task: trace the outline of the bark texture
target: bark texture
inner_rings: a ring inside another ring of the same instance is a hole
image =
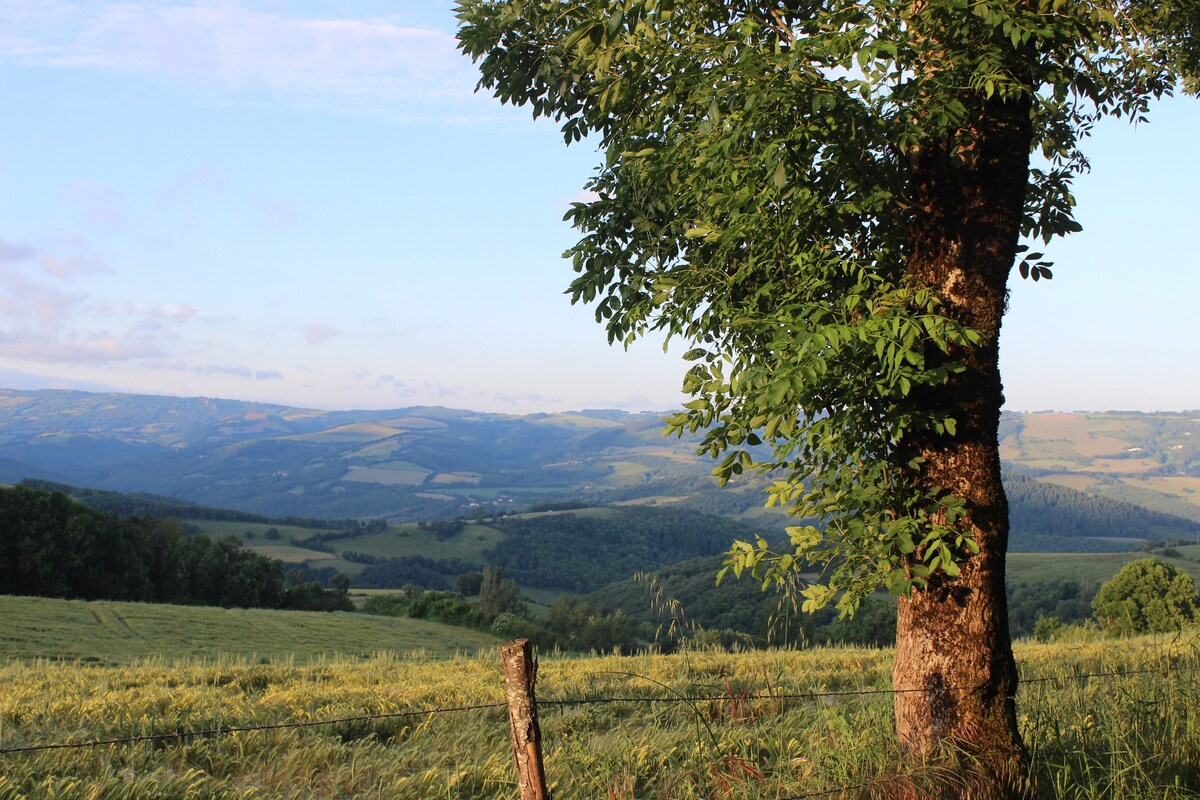
[[[963,362],[967,368],[946,385],[925,390],[920,400],[929,407],[952,410],[958,426],[956,436],[928,435],[913,444],[925,460],[918,481],[924,486],[939,486],[968,501],[969,514],[956,525],[970,532],[981,551],[961,564],[961,574],[953,579],[939,573],[928,588],[900,601],[894,671],[896,725],[901,744],[912,757],[946,764],[948,759],[983,777],[982,785],[962,776],[940,790],[945,797],[1022,797],[1028,758],[1017,728],[1014,699],[1018,677],[1011,648],[1005,589],[1005,559],[1008,535],[1008,507],[1001,481],[997,431],[1003,397],[998,365],[998,337],[1006,303],[1006,283],[1015,258],[1023,212],[1032,129],[1027,103],[986,103],[953,154],[950,147],[920,153],[914,161],[915,209],[908,274],[938,289],[945,305],[942,312],[985,334],[986,344],[968,351],[929,355]]]

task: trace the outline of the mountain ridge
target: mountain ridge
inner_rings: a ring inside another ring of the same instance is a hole
[[[111,491],[146,493],[278,518],[432,520],[569,499],[595,504],[627,503],[670,505],[712,513],[779,530],[787,519],[762,510],[762,478],[746,475],[734,486],[718,490],[710,476],[712,462],[696,455],[696,437],[663,437],[661,414],[598,410],[512,415],[428,406],[354,411],[329,411],[246,401],[55,390],[0,390],[0,480],[15,483],[28,477]],[[1122,540],[1191,536],[1200,522],[1200,421],[1191,413],[1020,414],[1004,413],[999,438],[1011,489],[1024,497],[1039,496],[1037,507],[1014,505],[1014,545],[1044,549],[1047,536],[1074,547],[1119,549]],[[1111,503],[1084,524],[1069,521],[1083,501],[1073,491]]]

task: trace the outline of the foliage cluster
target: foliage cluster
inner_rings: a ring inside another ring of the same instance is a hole
[[[507,536],[487,554],[487,562],[503,570],[523,585],[558,589],[579,593],[593,591],[617,579],[700,555],[714,555],[727,549],[731,537],[748,529],[738,523],[689,511],[665,511],[627,506],[618,516],[602,517],[563,513],[524,517],[505,517],[492,523]]]
[[[1107,632],[1120,635],[1169,632],[1194,623],[1200,618],[1200,599],[1192,577],[1163,561],[1153,558],[1144,558],[1129,563],[1099,589],[1092,603],[1095,617]]]
[[[1010,628],[1014,636],[1025,636],[1036,635],[1038,625],[1042,620],[1053,619],[1060,625],[1077,625],[1086,623],[1092,616],[1091,602],[1098,589],[1097,585],[1089,585],[1077,580],[1059,580],[1029,583],[1009,583],[1007,588]]]
[[[167,497],[142,493],[125,493],[73,486],[46,480],[26,479],[19,484],[28,488],[62,492],[90,508],[123,516],[167,517],[181,519],[197,519],[259,523],[271,522],[269,517],[236,510],[212,508]]]
[[[879,585],[899,595],[960,574],[958,563],[979,551],[965,499],[953,493],[983,476],[930,474],[930,455],[965,441],[995,453],[995,418],[1002,400],[995,371],[1004,282],[1014,265],[1022,277],[1051,278],[1050,263],[1031,246],[1077,230],[1070,184],[1089,165],[1079,144],[1102,117],[1138,118],[1195,65],[1179,58],[1196,26],[1190,3],[1179,2],[1179,17],[1097,3],[680,3],[673,0],[579,0],[566,9],[554,0],[459,0],[460,47],[479,64],[481,90],[557,123],[567,144],[592,136],[604,158],[586,187],[593,195],[566,214],[581,236],[568,253],[573,260],[572,301],[591,303],[611,342],[629,343],[652,332],[684,341],[690,366],[682,387],[693,399],[668,421],[668,430],[703,435],[700,451],[718,459],[719,481],[753,470],[774,473],[769,501],[819,525],[795,525],[782,552],[765,539],[739,542],[730,553],[729,571],[783,582],[806,563],[823,567],[819,580],[803,589],[809,609],[835,599],[846,614]]]
[[[535,619],[528,616],[525,603],[515,582],[505,577],[503,571],[489,568],[479,575],[479,600],[473,603],[458,593],[409,587],[398,593],[373,595],[365,600],[359,608],[363,613],[424,619],[491,633],[509,639],[519,637],[528,638],[542,648],[586,653],[619,651],[629,653],[646,646],[652,635],[651,627],[620,610],[613,612],[594,607],[581,598],[562,595],[551,604],[544,619]]]
[[[718,559],[694,559],[658,570],[654,574],[612,584],[588,596],[591,601],[602,607],[620,609],[645,622],[679,629],[678,637],[693,637],[701,630],[733,642],[737,633],[756,646],[839,644],[890,646],[895,642],[896,604],[889,597],[876,595],[867,598],[853,618],[840,618],[829,608],[811,614],[799,613],[793,600],[777,593],[764,594],[757,583],[730,580],[713,587],[713,572],[719,565]],[[1083,624],[1092,618],[1091,601],[1099,585],[1097,581],[1063,580],[1010,580],[1006,587],[1010,629],[1014,637],[1032,636],[1039,618],[1055,618],[1063,625]]]
[[[458,558],[431,558],[423,556],[402,556],[389,558],[378,558],[354,577],[354,586],[363,588],[396,589],[409,585],[419,586],[434,589],[448,589],[455,576],[477,569],[478,565]]]
[[[0,488],[0,594],[93,599],[137,600],[150,602],[233,607],[306,608],[317,610],[347,610],[352,607],[344,593],[327,591],[316,585],[287,586],[281,563],[244,549],[235,536],[214,542],[204,536],[187,536],[178,521],[146,517],[124,517],[98,512],[70,499],[63,493],[24,487]]]

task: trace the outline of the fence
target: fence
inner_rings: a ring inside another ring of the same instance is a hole
[[[564,708],[582,706],[626,704],[688,705],[698,712],[700,704],[760,701],[807,700],[885,695],[925,691],[921,689],[861,689],[834,691],[784,692],[708,695],[676,693],[660,696],[635,696],[609,695],[536,701],[537,662],[528,640],[516,640],[501,647],[505,701],[271,724],[210,727],[206,729],[167,732],[73,742],[55,742],[8,747],[0,746],[0,756],[55,750],[91,748],[231,735],[241,733],[327,726],[389,719],[426,717],[507,708],[518,797],[522,800],[549,800],[550,795],[542,749],[538,706]],[[1186,670],[1195,678],[1196,664],[1168,665],[1149,668],[1086,672],[1064,676],[1076,680],[1106,679],[1126,676],[1156,674],[1169,676]],[[868,787],[870,782],[821,788],[811,792],[778,798],[782,800],[805,800],[845,795]],[[1020,680],[1023,685],[1046,683],[1063,679],[1042,677]],[[978,687],[949,687],[953,691],[969,691]],[[615,673],[608,674],[640,677],[631,673]],[[5,774],[0,762],[0,783]]]

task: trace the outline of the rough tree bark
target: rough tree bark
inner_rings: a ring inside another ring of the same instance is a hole
[[[997,778],[987,789],[966,780],[946,790],[950,797],[1023,796],[1029,760],[1017,727],[1014,698],[1018,677],[1011,647],[1005,590],[1008,508],[1001,480],[997,432],[1003,396],[998,364],[998,338],[1006,301],[1006,283],[1017,252],[1033,135],[1028,103],[1004,103],[994,100],[984,105],[967,137],[966,164],[954,166],[947,150],[921,152],[914,160],[915,211],[907,273],[939,290],[946,314],[986,335],[986,344],[967,352],[952,352],[942,357],[963,361],[966,368],[943,386],[925,389],[924,407],[953,409],[958,428],[955,436],[928,435],[913,444],[924,460],[918,480],[922,485],[942,487],[967,501],[970,513],[956,524],[971,533],[980,551],[962,563],[957,578],[938,573],[926,589],[900,601],[893,681],[899,692],[895,700],[897,733],[908,754],[924,759],[945,760],[947,745],[977,765],[982,775]]]

